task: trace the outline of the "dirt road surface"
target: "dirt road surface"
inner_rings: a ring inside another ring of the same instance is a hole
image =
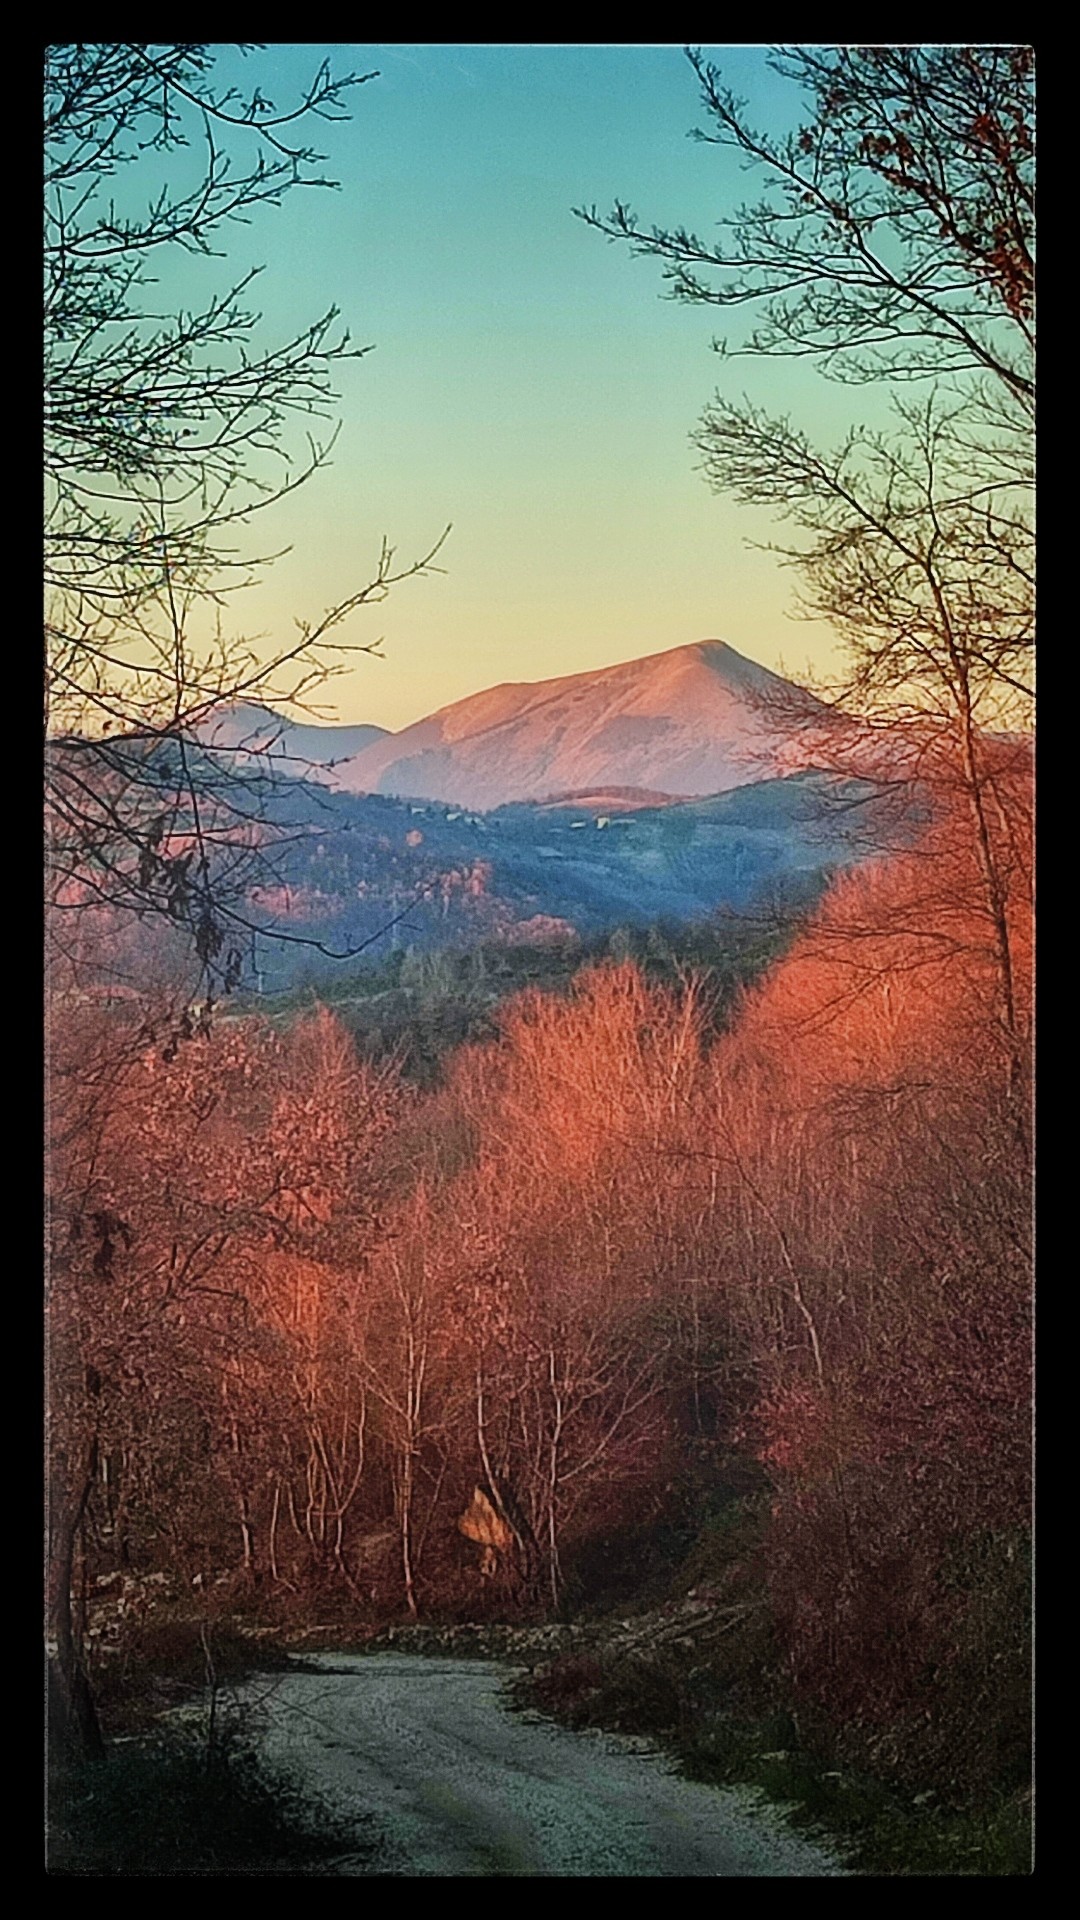
[[[837,1875],[843,1870],[825,1849],[791,1832],[776,1809],[757,1805],[750,1795],[684,1781],[646,1743],[594,1732],[575,1733],[511,1709],[503,1691],[511,1669],[491,1662],[384,1653],[373,1655],[324,1654],[306,1662],[314,1670],[277,1674],[249,1683],[245,1695],[257,1708],[261,1752],[357,1827],[358,1853],[335,1862],[338,1874],[788,1877]]]

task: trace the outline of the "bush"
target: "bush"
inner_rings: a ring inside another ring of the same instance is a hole
[[[354,1832],[335,1823],[322,1809],[305,1802],[288,1779],[265,1771],[233,1730],[211,1753],[178,1730],[117,1743],[96,1763],[77,1770],[57,1765],[50,1773],[47,1871],[63,1875],[155,1875],[317,1871],[335,1858],[361,1850]]]

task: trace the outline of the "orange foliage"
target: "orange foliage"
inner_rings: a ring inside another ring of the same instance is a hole
[[[826,1707],[883,1718],[922,1708],[929,1673],[969,1657],[968,1601],[949,1570],[983,1549],[1013,1553],[1029,1502],[1030,1298],[1028,1099],[1031,1000],[1030,817],[1024,782],[1006,769],[993,776],[1011,991],[1004,992],[1001,937],[967,821],[943,812],[913,850],[839,880],[800,937],[715,1036],[702,981],[660,990],[630,964],[585,969],[565,998],[527,992],[501,1010],[497,1040],[459,1052],[441,1089],[421,1102],[357,1060],[349,1036],[323,1011],[284,1034],[240,1020],[168,1052],[140,1037],[136,1013],[73,1004],[57,1037],[54,1150],[54,1413],[59,1457],[91,1429],[138,1466],[139,1499],[167,1505],[192,1554],[214,1529],[175,1486],[179,1461],[218,1531],[282,1587],[331,1574],[361,1597],[476,1606],[479,1581],[456,1524],[476,1485],[503,1490],[522,1592],[559,1599],[573,1553],[665,1496],[682,1463],[749,1447],[772,1486],[766,1557],[774,1617],[796,1684]],[[126,1020],[131,1047],[112,1070],[108,1056]]]

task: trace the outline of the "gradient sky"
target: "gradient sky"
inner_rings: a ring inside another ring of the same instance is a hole
[[[298,193],[230,233],[229,271],[265,262],[258,290],[266,343],[336,303],[356,340],[375,350],[343,371],[340,436],[331,466],[262,523],[259,542],[293,546],[233,608],[231,626],[275,644],[370,576],[384,534],[406,562],[453,525],[439,561],[446,572],[400,585],[384,605],[353,617],[348,638],[383,641],[383,661],[361,658],[327,691],[324,717],[396,727],[495,682],[571,674],[712,636],[789,675],[831,664],[828,630],[792,619],[795,581],[773,556],[747,547],[779,531],[766,515],[714,496],[699,473],[689,434],[714,391],[763,399],[827,439],[840,432],[854,399],[801,365],[718,360],[710,346],[722,315],[665,299],[658,269],[574,219],[573,206],[627,200],[644,222],[709,226],[754,189],[733,155],[686,137],[701,120],[696,80],[679,46],[273,45],[243,61],[223,48],[221,68],[285,104],[327,55],[336,70],[380,71],[354,95],[351,121],[318,129],[340,192]],[[762,48],[707,48],[759,126],[796,124],[798,97],[768,71]],[[207,267],[189,264],[194,298]]]

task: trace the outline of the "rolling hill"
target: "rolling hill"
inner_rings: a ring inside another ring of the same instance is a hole
[[[441,802],[327,791],[298,782],[274,794],[271,807],[285,833],[280,844],[266,849],[279,881],[250,899],[250,910],[260,926],[258,970],[264,990],[279,991],[296,981],[332,980],[338,964],[326,956],[371,949],[375,959],[398,947],[467,947],[486,942],[514,945],[591,938],[614,928],[708,921],[719,911],[756,915],[801,904],[816,896],[827,872],[859,862],[897,837],[889,799],[870,784],[810,769],[709,797],[666,802],[654,794],[566,796],[546,806],[522,800],[479,815]]]
[[[336,763],[348,760],[386,736],[386,730],[374,725],[340,725],[294,722],[255,702],[238,702],[218,710],[197,732],[203,748],[236,756],[241,765],[256,766],[270,759],[276,771],[336,785]]]

